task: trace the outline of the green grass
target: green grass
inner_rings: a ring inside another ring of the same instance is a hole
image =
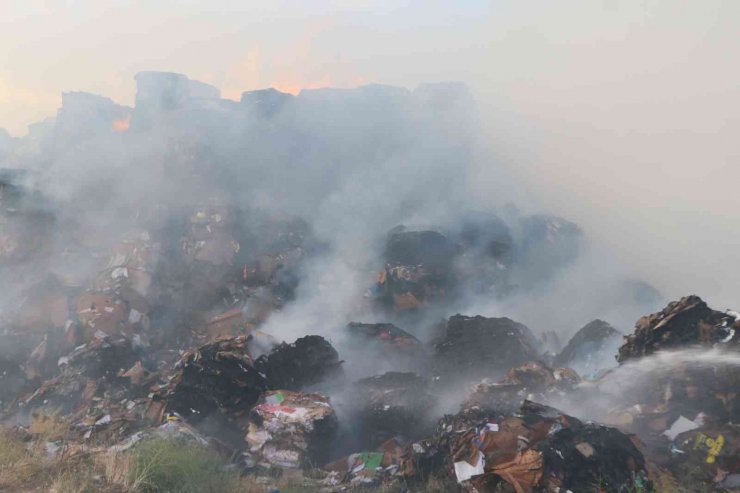
[[[133,450],[133,462],[130,474],[130,484],[133,491],[144,493],[219,493],[230,490],[236,478],[234,473],[226,470],[222,459],[214,452],[205,447],[175,439],[159,439],[142,443]]]

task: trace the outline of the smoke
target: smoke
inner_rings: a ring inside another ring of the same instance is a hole
[[[680,350],[666,350],[632,361],[622,364],[606,373],[596,381],[585,381],[580,384],[580,391],[588,398],[578,399],[573,396],[559,397],[555,395],[550,403],[575,416],[598,420],[609,420],[615,411],[624,412],[632,406],[642,403],[657,403],[674,399],[688,399],[685,395],[679,393],[681,387],[695,383],[702,386],[706,382],[724,379],[725,383],[730,382],[740,363],[740,358],[736,353],[718,348],[688,348]],[[693,403],[699,407],[711,405],[700,400]]]
[[[302,268],[295,300],[270,317],[263,329],[285,340],[316,332],[337,340],[348,320],[379,321],[390,318],[427,341],[430,324],[454,313],[512,317],[539,332],[553,330],[566,338],[593,318],[603,318],[627,333],[637,316],[657,309],[663,300],[640,282],[652,283],[667,299],[697,292],[714,304],[732,306],[740,286],[732,268],[738,264],[737,177],[733,111],[738,101],[738,70],[727,55],[735,39],[735,3],[658,1],[630,5],[571,1],[524,7],[515,2],[461,6],[452,17],[442,4],[323,3],[314,10],[288,2],[294,19],[282,18],[277,7],[243,8],[227,1],[218,12],[201,12],[208,25],[193,21],[194,6],[185,4],[176,19],[157,9],[141,16],[143,6],[119,6],[111,13],[96,5],[88,16],[76,5],[59,3],[24,7],[0,41],[76,30],[64,47],[38,43],[7,58],[16,76],[0,79],[0,116],[15,132],[37,117],[39,103],[55,111],[58,97],[39,96],[74,89],[105,93],[115,101],[67,92],[56,120],[35,125],[24,139],[2,144],[3,167],[31,168],[57,219],[48,258],[30,270],[83,279],[94,276],[99,260],[80,253],[91,244],[98,253],[138,226],[165,232],[192,211],[193,205],[217,199],[242,209],[295,214],[307,221],[320,247]],[[584,231],[578,254],[565,268],[544,274],[531,256],[510,274],[517,288],[509,297],[470,292],[422,318],[404,318],[369,310],[363,296],[380,267],[387,232],[396,225],[450,231],[468,210],[492,211],[506,220],[518,248],[526,239],[518,220],[532,213],[554,214],[575,222]],[[370,85],[354,89],[314,89],[266,104],[179,95],[173,110],[134,96],[133,74],[148,68],[176,70],[221,87],[233,99],[239,91],[273,85],[287,89],[323,86],[353,87],[364,81],[387,83],[395,87]],[[7,269],[3,270],[4,303],[19,299],[27,284]],[[58,56],[60,51],[71,53],[68,66],[32,67],[26,60]],[[141,36],[101,33],[112,24],[138,25]],[[17,121],[17,101],[28,102],[29,112]],[[461,80],[467,84],[422,85],[444,80]],[[88,53],[90,38],[105,41]],[[90,243],[80,246],[69,239],[81,237]],[[38,8],[50,17],[33,20]],[[28,80],[52,81],[39,88]]]

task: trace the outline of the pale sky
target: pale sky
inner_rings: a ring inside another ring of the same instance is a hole
[[[610,244],[618,256],[652,279],[669,295],[713,293],[719,303],[740,305],[740,28],[740,2],[735,0],[583,0],[419,1],[321,0],[253,2],[241,0],[180,1],[150,0],[0,0],[0,126],[20,137],[28,124],[56,113],[62,91],[79,90],[97,93],[129,105],[134,101],[134,73],[144,70],[176,71],[220,87],[224,96],[237,99],[242,91],[270,86],[293,92],[305,87],[351,87],[371,82],[413,87],[422,82],[457,80],[467,82],[479,98],[487,123],[493,153],[508,164],[545,207],[582,223],[591,235]],[[478,184],[484,191],[488,185],[484,170]]]

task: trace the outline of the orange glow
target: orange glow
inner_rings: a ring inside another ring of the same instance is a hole
[[[115,131],[120,132],[124,132],[128,130],[130,126],[131,118],[131,114],[128,114],[122,118],[113,120],[112,123],[112,127]]]
[[[272,87],[277,90],[284,93],[288,93],[293,95],[297,95],[302,89],[301,85],[296,83],[287,83],[279,82],[271,85]]]
[[[314,79],[282,78],[275,82],[268,85],[279,91],[296,95],[303,89],[317,89],[334,87],[339,88],[348,88],[360,86],[366,84],[366,79],[361,76],[356,76],[348,78],[342,78],[342,80],[335,80],[335,78],[329,75],[324,75],[317,79]]]

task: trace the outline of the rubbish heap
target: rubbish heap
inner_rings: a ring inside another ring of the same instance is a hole
[[[533,310],[527,326],[509,318],[453,313],[489,301],[505,313],[514,297],[539,296],[578,255],[584,235],[576,224],[548,214],[522,215],[512,206],[475,212],[436,199],[455,192],[463,175],[452,163],[470,150],[464,139],[441,143],[467,123],[468,92],[457,85],[425,85],[413,91],[376,85],[346,90],[305,90],[296,96],[273,90],[244,93],[241,102],[221,99],[218,89],[177,74],[139,73],[135,108],[85,93],[66,93],[57,118],[32,126],[29,135],[0,150],[0,175],[0,424],[52,451],[65,447],[103,459],[134,452],[141,441],[175,437],[217,449],[231,467],[268,485],[282,474],[314,479],[330,492],[380,486],[421,489],[433,478],[448,491],[507,492],[617,492],[686,491],[730,491],[740,489],[740,362],[740,313],[715,311],[697,296],[689,296],[637,321],[636,330],[622,341],[620,331],[600,319],[586,324],[559,353],[558,333]],[[392,161],[400,149],[450,173],[442,179],[409,184],[407,198],[389,194],[392,208],[359,216],[384,229],[399,219],[442,222],[393,227],[387,235],[348,226],[336,186],[365,189],[364,172]],[[652,303],[659,296],[651,286],[634,279],[613,292]],[[426,143],[440,148],[415,148],[420,130]],[[356,163],[363,163],[358,176],[342,174]],[[302,328],[292,341],[277,336]],[[436,200],[418,202],[414,189]],[[624,304],[610,298],[613,311]]]
[[[507,483],[518,493],[536,491],[559,491],[557,488],[574,491],[596,491],[600,488],[607,491],[647,491],[648,475],[643,455],[628,436],[615,429],[596,424],[584,423],[555,409],[525,400],[518,413],[496,422],[484,422],[458,435],[450,444],[455,476],[460,483],[470,485],[476,492],[499,492],[502,484]]]
[[[227,430],[234,428],[246,428],[247,415],[263,391],[267,389],[266,378],[254,367],[252,359],[247,350],[247,336],[221,339],[185,353],[177,364],[177,370],[170,382],[166,394],[157,399],[165,404],[163,411],[177,413],[193,423],[199,423],[207,420]]]
[[[435,377],[448,380],[461,378],[474,381],[479,381],[484,378],[496,378],[511,368],[539,358],[536,349],[536,341],[530,330],[525,326],[507,318],[486,318],[481,316],[469,317],[458,314],[449,318],[446,324],[444,336],[434,346],[435,351],[433,356]]]
[[[389,372],[384,374],[359,380],[355,385],[355,401],[359,408],[359,414],[352,420],[357,423],[362,446],[369,449],[373,449],[390,439],[401,437],[411,440],[424,436],[424,430],[430,427],[436,401],[435,397],[429,393],[429,384],[426,379],[412,373]]]
[[[642,317],[636,323],[634,333],[628,336],[624,345],[619,348],[619,363],[626,362],[627,360],[649,355],[657,351],[694,345],[707,347],[719,343],[729,348],[735,349],[740,341],[740,324],[735,315],[712,310],[700,297],[692,295],[670,303],[660,312]]]
[[[577,391],[573,398],[588,400],[596,406],[603,402],[611,404],[600,412],[604,421],[639,437],[644,446],[643,450],[650,463],[651,475],[659,491],[674,490],[681,485],[692,485],[685,490],[730,491],[740,475],[736,455],[738,432],[738,403],[737,390],[740,386],[737,368],[740,363],[735,335],[738,322],[734,312],[721,312],[711,309],[698,297],[690,296],[670,303],[661,311],[638,319],[634,333],[626,337],[619,351],[620,366],[609,370]]]
[[[435,231],[406,231],[403,226],[390,231],[385,251],[386,268],[379,274],[377,282],[371,291],[374,298],[385,305],[399,311],[420,309],[424,304],[436,303],[449,297],[454,287],[453,260],[457,252],[457,246],[443,234]]]
[[[320,394],[296,392],[286,390],[266,391],[250,412],[248,429],[245,439],[248,445],[248,450],[244,452],[246,466],[251,468],[259,466],[266,468],[275,467],[296,469],[322,465],[327,462],[338,427],[338,420],[328,398]]]
[[[599,320],[594,320],[583,327],[570,339],[568,343],[553,360],[554,365],[560,367],[569,367],[584,375],[595,375],[601,370],[614,366],[614,356],[622,341],[622,334],[606,322]]]

